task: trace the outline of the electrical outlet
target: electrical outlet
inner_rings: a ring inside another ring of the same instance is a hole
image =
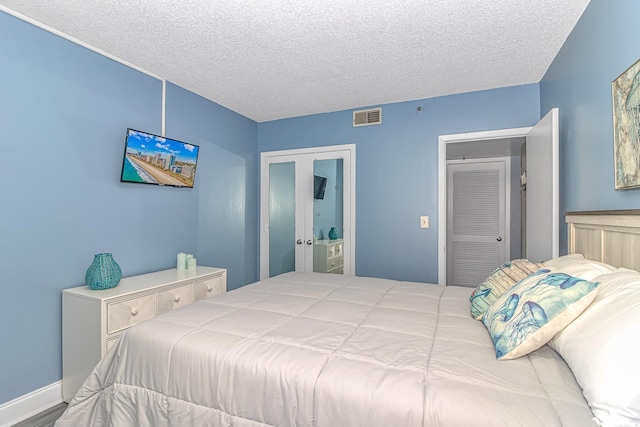
[[[421,216],[420,219],[420,228],[429,228],[429,217],[427,216]]]

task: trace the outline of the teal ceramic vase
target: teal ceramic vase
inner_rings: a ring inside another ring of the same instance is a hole
[[[337,231],[336,233],[335,227],[331,227],[331,228],[328,234],[330,240],[336,240],[337,238]]]
[[[117,286],[122,277],[121,268],[113,258],[111,253],[104,253],[102,254],[95,254],[93,263],[88,268],[85,277],[86,283],[89,288],[93,290],[100,290],[109,289]]]

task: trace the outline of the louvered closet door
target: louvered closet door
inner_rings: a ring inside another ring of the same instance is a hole
[[[505,161],[487,162],[466,162],[459,163],[450,162],[447,167],[448,171],[448,194],[447,267],[447,285],[453,285],[474,287],[479,284],[497,267],[506,261],[506,218],[505,206],[506,200]]]

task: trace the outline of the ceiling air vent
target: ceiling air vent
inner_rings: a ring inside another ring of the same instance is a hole
[[[353,112],[353,127],[365,126],[370,125],[381,124],[381,108],[377,108],[375,109],[356,111]]]

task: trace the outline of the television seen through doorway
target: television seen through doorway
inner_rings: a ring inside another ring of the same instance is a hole
[[[322,200],[324,199],[325,189],[326,191],[327,178],[316,175],[314,175],[314,199],[317,200]]]

